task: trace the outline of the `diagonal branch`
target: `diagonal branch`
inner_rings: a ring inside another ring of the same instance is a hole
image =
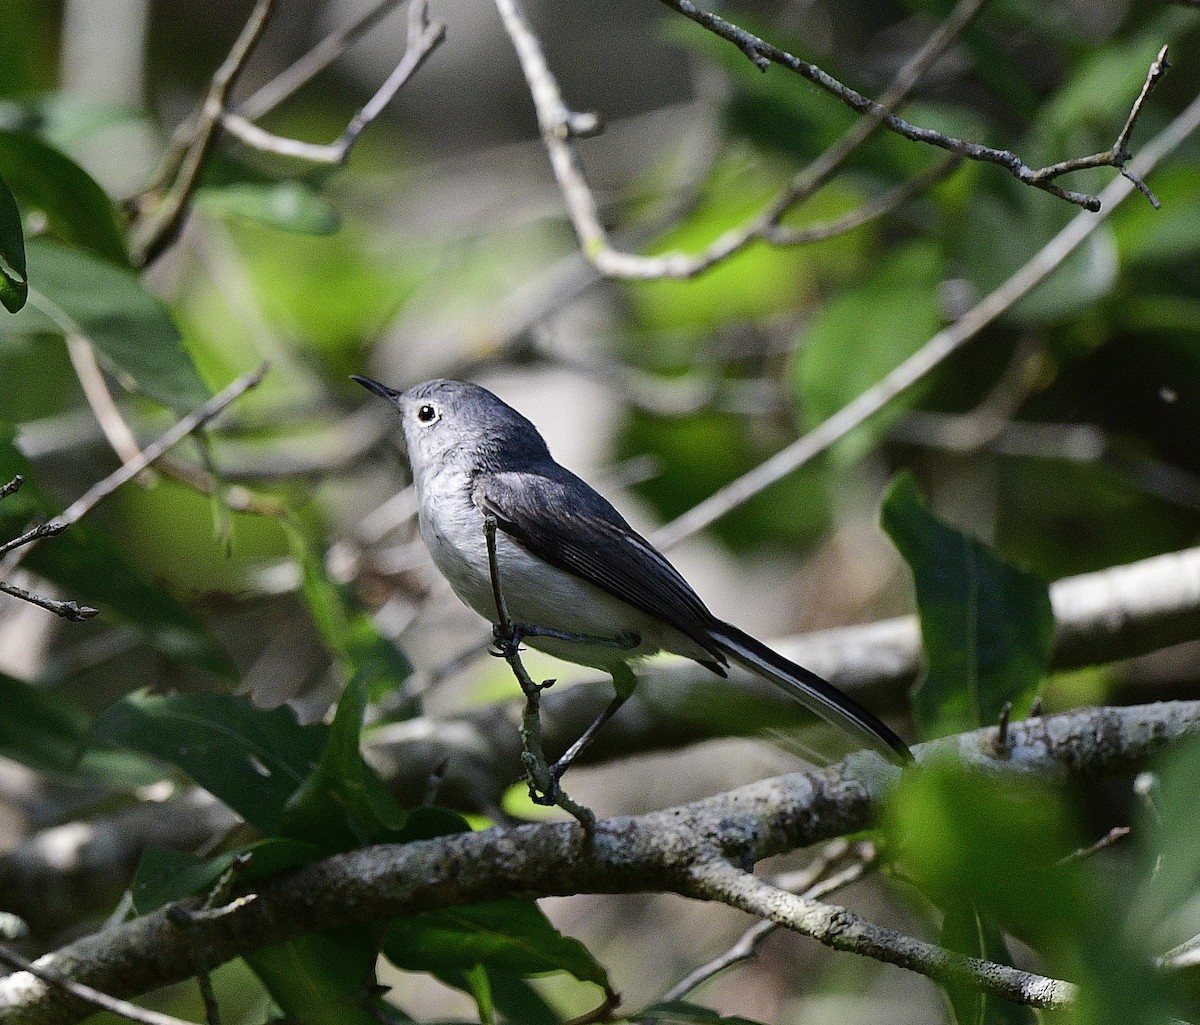
[[[824,770],[779,777],[677,808],[598,823],[595,844],[581,848],[578,824],[539,824],[450,835],[403,845],[375,846],[338,855],[262,883],[257,892],[198,925],[214,966],[241,954],[318,929],[324,930],[516,894],[529,896],[660,891],[696,895],[695,866],[720,859],[741,865],[869,826],[900,771],[865,752]],[[1087,709],[1018,723],[1009,728],[1010,746],[998,757],[993,727],[919,747],[920,759],[955,754],[965,762],[987,772],[1029,774],[1058,783],[1137,767],[1175,741],[1200,735],[1200,702],[1173,702],[1127,708]],[[68,973],[76,981],[120,998],[132,996],[191,975],[191,943],[162,910],[84,938],[41,958],[36,965]],[[35,1022],[39,1025],[70,1025],[91,1012],[92,1007],[22,972],[0,979],[0,1025]],[[928,950],[935,971],[955,971]],[[754,896],[730,892],[729,900],[749,903]]]
[[[1073,251],[1078,248],[1137,187],[1124,176],[1111,182],[1100,195],[1102,209],[1099,214],[1080,212],[1032,258],[967,313],[939,333],[876,384],[809,432],[658,530],[652,539],[658,547],[668,547],[704,528],[788,474],[807,464],[929,375],[949,357],[1051,275]],[[1130,168],[1135,177],[1142,178],[1200,127],[1200,95],[1146,146]]]

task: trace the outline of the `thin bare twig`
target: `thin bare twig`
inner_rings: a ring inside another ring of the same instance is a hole
[[[1074,1002],[1077,990],[1071,983],[960,954],[867,921],[852,911],[781,890],[723,860],[715,859],[695,864],[689,875],[688,895],[701,899],[716,899],[810,937],[834,949],[856,953],[912,970],[941,982],[965,983],[977,990],[1029,1006],[1044,1008],[1062,1008]]]
[[[24,478],[18,474],[5,484],[0,485],[0,501],[19,491],[24,483]]]
[[[775,64],[795,72],[825,91],[856,112],[877,121],[889,130],[909,140],[939,147],[964,158],[998,165],[1006,169],[1018,180],[1093,212],[1101,209],[1102,198],[1064,188],[1053,180],[1065,173],[1085,167],[1115,166],[1125,175],[1123,164],[1128,155],[1111,151],[1038,169],[1031,168],[1015,153],[970,142],[911,124],[883,105],[864,96],[817,67],[711,12],[703,10],[689,0],[659,0],[664,4],[736,46],[762,71]],[[1146,95],[1161,77],[1167,66],[1165,46],[1148,73],[1146,83],[1131,112],[1129,121],[1136,120]],[[1124,129],[1118,139],[1129,137]]]
[[[1110,183],[1100,195],[1102,210],[1098,215],[1081,212],[1024,265],[962,317],[937,334],[888,375],[808,433],[657,531],[652,540],[665,548],[702,529],[796,469],[814,459],[920,381],[978,333],[1046,279],[1137,187],[1123,176]],[[1200,97],[1195,98],[1133,161],[1132,172],[1142,178],[1200,127]]]
[[[782,246],[809,243],[848,231],[890,211],[950,173],[954,166],[943,165],[919,177],[918,187],[902,186],[832,224],[805,228],[784,228],[779,222],[788,211],[823,185],[845,158],[877,129],[872,123],[847,136],[794,181],[788,189],[763,212],[740,227],[725,233],[698,254],[670,253],[654,256],[633,255],[614,248],[600,219],[598,206],[582,166],[574,141],[597,130],[596,117],[572,112],[566,105],[537,38],[518,0],[496,0],[497,8],[516,51],[534,103],[544,143],[585,256],[606,276],[635,279],[692,277],[731,256],[758,239]],[[960,31],[986,0],[963,0],[947,31],[938,33],[905,68],[890,96],[897,103],[950,42],[950,31]]]
[[[214,418],[245,392],[257,386],[269,368],[265,364],[256,371],[243,375],[191,413],[183,417],[157,439],[146,447],[134,458],[94,485],[51,522],[34,530],[42,533],[27,540],[17,539],[25,547],[14,555],[20,556],[28,552],[41,537],[60,532],[81,519],[98,504],[163,456],[169,449]],[[9,558],[1,569],[6,573],[11,571],[20,560]],[[0,554],[17,547],[10,543]]]
[[[1132,833],[1131,827],[1125,826],[1114,826],[1106,834],[1093,843],[1070,853],[1057,861],[1054,867],[1059,867],[1088,858],[1113,845]]]
[[[329,66],[395,8],[399,7],[406,0],[382,0],[348,24],[330,33],[287,68],[259,88],[236,106],[235,112],[250,121],[256,121],[291,96]]]
[[[131,247],[135,263],[140,266],[150,263],[171,243],[182,226],[190,201],[218,134],[221,114],[225,111],[232,88],[246,66],[263,33],[275,7],[276,0],[259,0],[226,58],[214,74],[207,92],[192,121],[195,127],[188,132],[190,138],[178,161],[178,166],[163,177],[171,182],[165,193],[148,211],[140,214],[131,233]],[[146,204],[143,196],[139,209]]]
[[[843,840],[836,840],[813,863],[798,873],[790,873],[774,880],[773,885],[788,892],[800,892],[803,897],[813,900],[821,899],[862,877],[875,858],[873,848],[867,857],[860,857],[838,872],[826,876],[833,863],[845,856],[851,846]],[[754,957],[764,940],[781,927],[780,923],[767,919],[753,923],[727,950],[703,965],[697,967],[663,995],[658,1002],[667,1003],[683,999],[686,995],[728,968]],[[804,881],[794,879],[798,874]]]
[[[316,144],[274,134],[256,125],[244,114],[225,111],[220,114],[221,125],[233,136],[246,145],[261,151],[313,162],[338,165],[344,164],[360,135],[379,115],[400,89],[424,63],[445,37],[446,27],[442,22],[429,23],[427,0],[412,0],[409,12],[407,48],[402,60],[368,103],[352,118],[344,132],[334,143]]]
[[[0,946],[0,961],[17,970],[27,972],[51,986],[98,1008],[143,1025],[195,1025],[190,1022],[156,1011],[143,1008],[72,980],[56,971],[34,964],[10,949]]]

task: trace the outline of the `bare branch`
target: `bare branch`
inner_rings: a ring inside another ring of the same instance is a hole
[[[256,125],[244,114],[225,111],[220,116],[222,126],[242,143],[257,150],[318,163],[343,165],[360,135],[378,116],[399,91],[445,38],[446,27],[442,22],[429,23],[427,0],[412,0],[409,13],[408,38],[406,51],[400,63],[368,103],[352,118],[344,132],[335,142],[325,145],[309,143],[271,133]]]
[[[668,547],[704,528],[783,477],[814,459],[931,373],[974,336],[1041,283],[1133,192],[1136,186],[1123,177],[1115,179],[1102,191],[1100,214],[1079,213],[1031,259],[957,321],[945,328],[893,371],[817,427],[656,532],[653,539],[659,547]],[[1183,143],[1200,125],[1200,97],[1195,98],[1181,114],[1145,147],[1130,170],[1140,178],[1149,173],[1161,160]]]
[[[142,1025],[194,1025],[194,1023],[152,1010],[143,1008],[72,980],[67,976],[52,969],[36,965],[10,949],[0,946],[0,962],[19,971],[26,972],[52,987],[56,988],[93,1006]]]
[[[694,277],[759,240],[778,245],[793,245],[813,242],[854,229],[872,219],[886,214],[952,172],[955,164],[943,164],[832,224],[793,229],[785,228],[779,223],[788,211],[817,191],[832,175],[845,159],[877,130],[878,122],[862,123],[793,180],[789,188],[758,216],[719,237],[698,254],[671,253],[647,257],[614,249],[600,219],[598,206],[585,174],[574,140],[596,131],[596,116],[574,113],[566,105],[537,38],[518,0],[496,0],[497,8],[516,51],[531,93],[544,143],[585,256],[606,276],[636,279]],[[986,0],[962,0],[952,16],[902,71],[887,98],[900,103],[921,76],[979,10]]]
[[[193,118],[194,129],[176,171],[168,176],[171,183],[166,192],[148,212],[141,213],[131,235],[134,261],[140,266],[150,263],[171,243],[182,226],[190,201],[217,136],[221,115],[226,108],[230,93],[257,45],[275,8],[276,0],[259,0],[225,60],[214,74],[205,97]]]
[[[720,859],[694,865],[689,875],[689,895],[699,899],[718,900],[815,939],[834,949],[855,953],[912,970],[943,983],[966,984],[979,991],[1030,1006],[1049,1009],[1066,1007],[1076,998],[1076,989],[1072,984],[1000,964],[969,957],[866,921],[848,908],[828,904],[782,890]]]
[[[600,822],[595,844],[582,849],[578,824],[546,823],[450,835],[401,845],[383,845],[347,852],[262,883],[252,898],[198,924],[214,966],[240,954],[305,933],[480,901],[516,892],[528,895],[662,891],[696,895],[698,885],[689,867],[722,859],[744,864],[867,827],[900,773],[873,754],[862,753],[826,770],[777,777],[674,809]],[[1200,735],[1200,702],[1171,702],[1136,707],[1081,710],[1012,725],[1012,751],[1001,761],[990,754],[993,729],[981,730],[919,747],[919,759],[954,755],[989,774],[1015,773],[1060,783],[1109,771],[1127,771],[1181,739]],[[131,996],[191,975],[190,942],[161,910],[86,937],[40,959],[38,967],[70,972],[76,981],[114,995]],[[936,977],[966,978],[992,992],[1019,992],[984,963],[964,962],[923,944],[899,956],[886,933],[856,917],[845,917],[847,944],[860,943],[887,961],[927,970]],[[22,972],[0,979],[0,1021],[36,1021],[41,1025],[70,1025],[91,1012],[91,1005]],[[1051,1004],[1070,995],[1052,981],[1026,976],[1028,997]],[[727,897],[756,911],[776,900],[775,891],[742,890],[739,885]],[[819,907],[811,920],[814,931],[837,941],[838,923]],[[789,897],[767,912],[782,919],[801,907]]]
[[[353,21],[327,35],[310,50],[282,72],[259,88],[235,107],[235,112],[250,121],[255,121],[279,105],[328,67],[388,14],[406,0],[381,0]]]

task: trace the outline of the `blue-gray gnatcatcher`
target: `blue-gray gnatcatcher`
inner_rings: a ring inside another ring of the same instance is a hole
[[[510,617],[527,644],[567,661],[600,669],[611,675],[618,694],[613,703],[552,769],[557,778],[633,690],[635,679],[628,663],[662,650],[691,658],[723,677],[731,660],[788,691],[818,715],[847,730],[893,761],[911,761],[908,747],[889,727],[819,676],[781,656],[751,636],[714,616],[675,568],[596,491],[553,459],[540,433],[529,420],[480,385],[435,379],[401,392],[357,374],[353,379],[398,408],[417,493],[421,536],[436,564],[461,601],[493,623],[497,610],[484,523],[487,515],[496,523],[496,565]]]

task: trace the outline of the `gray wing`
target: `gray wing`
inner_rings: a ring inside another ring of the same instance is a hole
[[[584,481],[555,463],[545,469],[479,474],[472,493],[478,508],[495,516],[498,528],[535,556],[582,579],[638,609],[664,621],[712,654],[713,663],[704,663],[721,674],[728,660],[709,632],[716,621],[697,594],[666,558],[624,520],[618,511]]]

